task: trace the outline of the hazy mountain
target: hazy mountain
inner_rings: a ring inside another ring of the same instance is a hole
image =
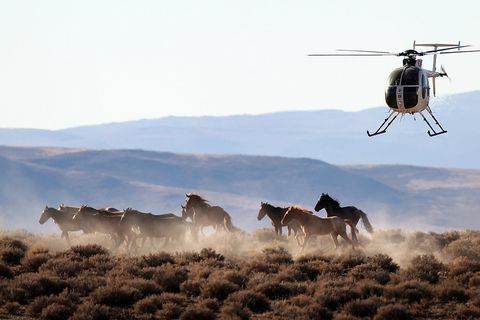
[[[22,129],[0,129],[0,144],[27,146],[50,146],[119,149],[141,149],[174,152],[256,154],[293,157],[305,157],[319,159],[338,164],[368,164],[395,163],[447,167],[479,168],[480,158],[480,141],[474,137],[480,137],[480,127],[476,122],[480,115],[480,91],[458,94],[433,99],[432,107],[437,117],[449,133],[432,138],[426,134],[427,126],[417,114],[416,121],[409,114],[391,126],[388,133],[374,138],[367,137],[366,130],[374,131],[387,115],[388,107],[375,108],[357,112],[347,112],[332,110],[275,113],[255,116],[245,115],[222,117],[169,117],[158,119],[80,127],[57,131]]]
[[[260,200],[282,205],[297,203],[312,209],[320,192],[328,192],[342,201],[346,205],[354,204],[369,214],[373,223],[395,225],[410,224],[437,226],[469,227],[480,226],[474,214],[479,207],[477,200],[480,193],[480,170],[460,170],[398,166],[338,167],[322,161],[303,158],[291,158],[260,156],[185,154],[132,150],[87,150],[77,149],[0,147],[0,220],[4,226],[40,229],[37,220],[44,205],[56,206],[60,203],[79,204],[86,203],[95,206],[134,207],[144,211],[163,212],[179,212],[180,206],[184,201],[184,193],[194,191],[203,195],[213,203],[223,206],[233,215],[234,222],[241,227],[250,229],[267,224],[256,219]]]

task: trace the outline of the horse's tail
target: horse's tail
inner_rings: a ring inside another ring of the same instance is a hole
[[[360,210],[358,210],[364,226],[366,230],[370,233],[373,233],[373,228],[368,219],[367,214]]]
[[[224,225],[226,229],[227,230],[231,232],[235,231],[236,228],[234,226],[231,219],[230,215],[226,212],[224,212]]]

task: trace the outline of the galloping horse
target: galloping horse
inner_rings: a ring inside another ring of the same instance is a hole
[[[353,250],[354,248],[354,242],[347,236],[346,227],[347,223],[350,226],[353,234],[355,233],[356,229],[351,220],[335,217],[331,217],[323,218],[316,216],[311,212],[298,206],[290,206],[288,209],[281,222],[285,225],[293,220],[297,220],[300,224],[303,230],[305,237],[302,245],[302,251],[304,250],[310,237],[314,235],[324,235],[331,234],[333,240],[335,244],[336,248],[339,247],[337,237],[339,235],[352,245]]]
[[[132,230],[124,226],[119,225],[123,212],[117,212],[113,213],[105,210],[98,210],[94,208],[86,206],[81,206],[77,213],[73,217],[72,221],[78,221],[79,224],[86,227],[90,231],[102,233],[110,235],[115,243],[115,248],[117,248],[121,245],[123,241],[126,241],[128,249],[132,240],[135,238]]]
[[[257,218],[260,222],[266,215],[270,218],[272,224],[275,229],[276,237],[277,238],[282,236],[282,229],[283,225],[282,225],[281,221],[288,209],[288,207],[275,207],[270,204],[265,202],[261,202],[261,206]],[[288,236],[290,236],[292,231],[293,231],[295,238],[299,232],[301,232],[300,224],[297,221],[293,220],[287,224]]]
[[[77,221],[73,221],[74,214],[61,211],[57,209],[46,206],[42,212],[39,221],[40,224],[44,224],[48,219],[52,218],[53,220],[58,226],[62,232],[61,238],[65,238],[69,246],[72,246],[70,241],[68,231],[75,231],[84,230],[81,225]]]
[[[188,224],[182,218],[171,213],[157,215],[149,213],[145,213],[131,208],[127,208],[121,217],[119,226],[124,229],[129,229],[138,228],[139,232],[139,237],[142,237],[142,249],[147,238],[150,238],[151,245],[154,247],[153,238],[164,237],[166,238],[165,245],[173,239],[181,242],[185,239],[185,235],[188,228]],[[135,241],[131,241],[133,246]]]
[[[327,194],[322,193],[317,203],[314,208],[317,212],[324,208],[327,213],[327,217],[337,216],[343,219],[347,219],[352,221],[355,226],[356,226],[361,217],[365,229],[370,233],[373,233],[373,228],[368,219],[366,214],[361,210],[353,206],[341,207],[338,201],[334,199]],[[358,243],[358,240],[356,234],[352,232],[352,240]]]
[[[191,193],[186,193],[186,203],[182,211],[182,217],[185,221],[189,217],[194,224],[196,229],[200,229],[203,235],[203,228],[207,226],[212,226],[217,233],[220,228],[224,228],[230,232],[235,230],[231,220],[231,216],[222,208],[219,206],[213,206],[209,204],[207,200],[198,195]]]

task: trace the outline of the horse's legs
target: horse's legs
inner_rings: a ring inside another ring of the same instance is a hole
[[[292,233],[291,227],[287,225],[288,237],[292,236],[291,235],[291,231]]]
[[[308,241],[310,237],[310,235],[305,235],[305,236],[301,250],[302,253],[306,247]]]
[[[353,227],[351,231],[351,236],[352,240],[355,244],[359,244],[356,233],[353,229]]]
[[[335,231],[331,233],[332,238],[334,242],[336,248],[340,247],[339,246],[339,244],[337,239],[338,233]]]
[[[63,239],[64,237],[70,247],[71,245],[71,244],[69,236],[68,231],[63,231],[61,236]]]
[[[353,241],[349,238],[348,237],[346,231],[343,234],[343,232],[339,234],[342,238],[343,238],[349,243],[352,245],[352,249],[355,249],[354,245],[354,241]]]

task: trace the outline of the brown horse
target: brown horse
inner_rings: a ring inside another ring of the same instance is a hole
[[[57,209],[46,206],[42,212],[39,221],[40,224],[44,224],[47,220],[51,218],[58,226],[62,232],[61,238],[65,238],[69,246],[71,246],[71,244],[68,232],[75,231],[84,230],[81,225],[77,221],[73,221],[74,214],[61,211]]]
[[[339,235],[352,245],[353,250],[354,248],[354,242],[347,236],[346,227],[347,223],[351,227],[352,233],[355,233],[356,229],[352,222],[347,219],[342,219],[338,217],[331,217],[323,218],[316,216],[311,212],[298,206],[290,206],[288,209],[281,222],[285,225],[293,220],[297,220],[300,224],[305,235],[305,237],[302,245],[302,251],[304,250],[310,237],[314,235],[324,235],[331,234],[331,235],[336,247],[339,247],[337,237]]]
[[[157,215],[149,213],[144,213],[131,208],[127,208],[121,217],[120,222],[120,227],[127,229],[138,229],[139,235],[142,239],[142,249],[147,238],[150,238],[151,245],[154,247],[153,238],[166,238],[165,245],[172,240],[176,240],[180,243],[184,241],[186,233],[189,223],[186,222],[180,217],[170,213]]]
[[[339,202],[331,197],[327,194],[322,193],[314,209],[318,212],[325,207],[327,213],[327,217],[337,216],[343,219],[347,219],[353,222],[353,223],[356,226],[361,218],[365,228],[369,233],[373,233],[373,228],[368,219],[367,215],[361,210],[353,206],[341,207]],[[352,233],[352,240],[358,243],[357,237],[355,233]]]
[[[260,221],[267,215],[270,219],[273,226],[275,230],[276,238],[282,237],[282,229],[283,225],[282,225],[281,221],[288,209],[288,207],[275,207],[270,204],[265,202],[261,202],[261,206],[257,216],[257,219]],[[293,220],[287,224],[288,236],[290,236],[293,231],[295,237],[297,237],[298,232],[302,232],[300,224],[297,221]]]
[[[90,231],[106,234],[111,236],[115,243],[115,248],[117,248],[125,241],[127,244],[127,248],[129,248],[131,242],[135,237],[132,230],[118,224],[119,223],[123,213],[121,212],[112,213],[105,210],[98,210],[94,208],[86,206],[81,206],[77,213],[73,217],[72,221],[78,221],[78,223]]]
[[[219,206],[213,206],[209,204],[207,200],[198,195],[191,193],[186,193],[186,203],[182,211],[182,218],[185,220],[190,217],[196,229],[200,229],[203,235],[203,228],[207,226],[212,226],[217,233],[219,229],[223,228],[229,231],[234,231],[236,228],[232,225],[231,217],[224,209]],[[198,232],[194,232],[195,236],[196,236]]]

